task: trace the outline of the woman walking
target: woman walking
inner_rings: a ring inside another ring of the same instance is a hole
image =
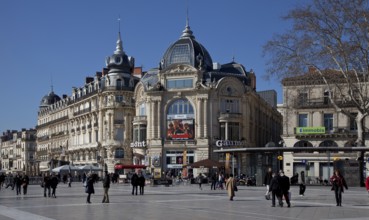
[[[230,174],[230,177],[227,179],[226,184],[226,189],[228,193],[228,195],[231,201],[233,201],[233,197],[235,196],[234,190],[235,186],[235,181],[233,177],[233,174]]]
[[[343,187],[346,187],[344,188],[348,189],[346,182],[344,178],[341,174],[339,170],[336,170],[333,175],[330,179],[330,181],[332,185],[332,191],[333,189],[335,193],[336,203],[337,203],[336,206],[342,206],[342,194],[344,191]]]
[[[52,176],[50,180],[50,186],[52,190],[52,192],[51,196],[55,198],[56,198],[56,189],[59,181],[55,174],[56,173],[52,173]]]

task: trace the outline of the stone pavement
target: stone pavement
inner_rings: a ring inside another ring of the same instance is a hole
[[[233,201],[229,201],[225,190],[210,191],[210,185],[203,185],[203,190],[199,189],[197,185],[180,185],[167,187],[161,186],[145,186],[145,195],[131,196],[131,185],[114,184],[110,189],[110,204],[102,204],[103,190],[101,183],[95,184],[95,193],[91,198],[91,204],[86,204],[86,196],[82,183],[73,183],[71,189],[61,182],[57,189],[57,198],[44,198],[42,187],[35,185],[29,186],[28,195],[15,196],[15,191],[8,189],[0,189],[0,220],[17,219],[24,220],[47,219],[69,220],[74,219],[105,220],[114,219],[140,220],[147,219],[154,220],[159,219],[170,220],[195,219],[199,220],[228,219],[254,219],[258,220],[269,219],[286,219],[290,220],[297,219],[342,219],[369,220],[369,197],[364,188],[349,188],[343,195],[343,207],[336,207],[334,193],[326,186],[308,186],[304,197],[298,196],[298,186],[292,186],[292,208],[271,207],[271,202],[264,199],[265,187],[254,187],[240,186]]]

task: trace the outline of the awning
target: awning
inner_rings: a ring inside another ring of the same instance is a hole
[[[144,165],[130,165],[116,164],[114,168],[117,169],[132,169],[143,168],[143,169],[147,167]]]

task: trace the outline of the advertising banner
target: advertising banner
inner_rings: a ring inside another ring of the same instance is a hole
[[[169,140],[187,140],[194,139],[194,120],[192,119],[168,119],[167,122],[167,134],[166,139]]]
[[[325,131],[325,127],[296,127],[296,134],[323,134],[327,131]]]

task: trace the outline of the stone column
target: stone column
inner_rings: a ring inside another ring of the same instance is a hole
[[[203,133],[205,138],[208,137],[208,115],[209,111],[208,104],[208,100],[206,99],[204,99],[203,110],[204,118],[203,122],[204,126],[203,130],[205,131]]]
[[[159,101],[157,101],[157,112],[155,116],[157,117],[157,138],[161,138],[161,127],[165,128],[166,126],[166,124],[165,126],[163,122],[162,124],[161,117],[161,102]]]
[[[198,138],[202,137],[201,136],[202,130],[201,122],[202,124],[201,115],[201,99],[199,98],[198,97],[197,101],[196,116],[197,114],[196,118],[197,130],[196,129],[197,137]]]

